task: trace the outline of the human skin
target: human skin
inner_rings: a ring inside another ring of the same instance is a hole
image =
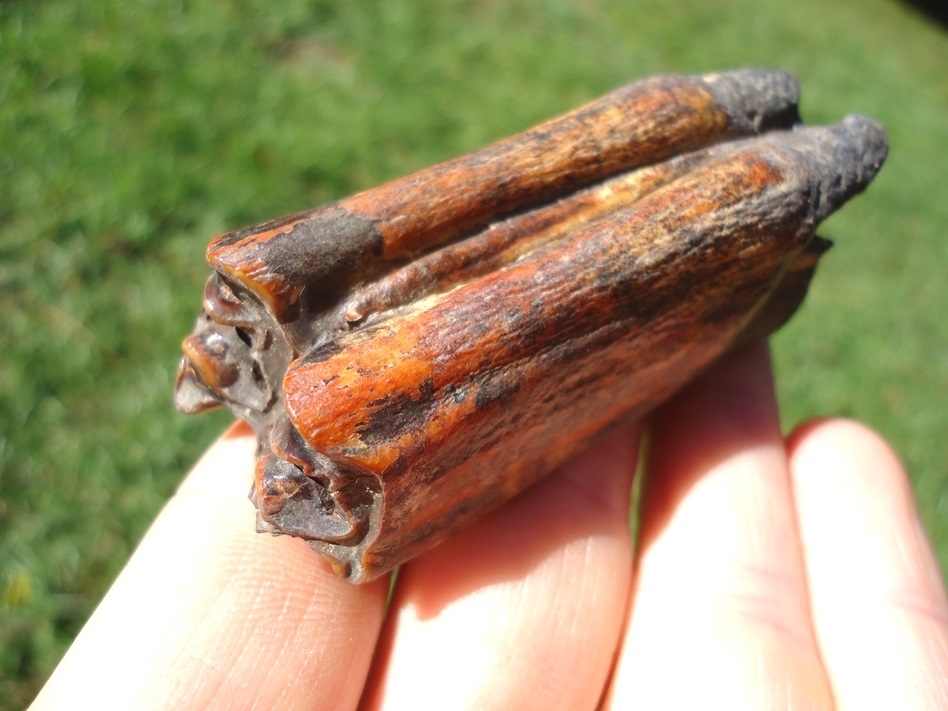
[[[238,424],[214,444],[181,485],[35,702],[33,708],[164,709],[567,709],[670,708],[783,709],[948,708],[948,608],[941,574],[921,524],[908,479],[895,454],[877,434],[855,422],[829,419],[807,423],[786,439],[780,430],[767,349],[758,343],[731,354],[651,416],[636,545],[627,523],[641,424],[623,425],[505,507],[401,569],[386,613],[387,578],[359,587],[340,579],[299,539],[254,534],[254,509],[245,499],[253,474],[254,438]]]

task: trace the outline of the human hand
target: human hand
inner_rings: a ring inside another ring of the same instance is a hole
[[[333,576],[325,562],[298,539],[254,534],[252,506],[245,500],[252,473],[254,441],[246,427],[236,426],[211,448],[164,510],[33,706],[37,708],[155,709],[274,708],[373,709],[495,709],[692,708],[948,708],[948,605],[937,564],[918,518],[908,480],[893,453],[876,435],[854,422],[826,421],[806,425],[785,442],[780,433],[766,349],[757,345],[730,356],[653,415],[636,558],[628,528],[629,494],[638,456],[636,427],[620,428],[513,502],[400,570],[386,617],[387,579],[359,587]]]

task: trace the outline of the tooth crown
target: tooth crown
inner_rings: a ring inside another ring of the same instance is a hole
[[[620,418],[643,415],[737,343],[774,332],[798,307],[826,242],[814,234],[821,221],[868,185],[881,166],[887,149],[884,131],[872,120],[852,115],[833,127],[803,127],[797,117],[798,86],[786,72],[743,70],[701,77],[659,77],[639,82],[499,143],[321,208],[217,237],[207,248],[212,274],[194,333],[186,339],[175,395],[178,408],[193,413],[224,404],[255,427],[259,443],[256,481],[251,497],[258,508],[258,530],[300,536],[332,560],[340,573],[359,583],[376,578],[521,492]]]

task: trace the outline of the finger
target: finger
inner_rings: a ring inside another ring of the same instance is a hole
[[[790,440],[790,460],[817,636],[839,709],[890,708],[948,708],[948,607],[939,569],[921,523],[908,478],[895,455],[877,435],[857,423],[830,420],[812,424],[799,430]]]
[[[767,347],[756,345],[729,356],[663,408],[654,416],[641,513],[640,540],[629,625],[614,678],[611,701],[614,708],[826,708],[832,702],[811,629],[804,575],[787,468],[772,387]]]
[[[594,708],[602,694],[623,620],[631,570],[631,541],[628,522],[630,488],[637,457],[638,429],[624,426],[496,513],[403,568],[366,701],[367,709],[540,708],[548,710]]]
[[[219,440],[204,456],[163,511],[36,701],[35,708],[160,709],[249,708],[352,708],[357,704],[383,613],[385,582],[361,589],[335,577],[317,555],[299,540],[255,534],[253,506],[246,500],[253,469],[255,441],[244,427]]]

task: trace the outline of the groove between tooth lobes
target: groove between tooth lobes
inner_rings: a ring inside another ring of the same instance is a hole
[[[704,78],[665,76],[637,82],[567,114],[475,152],[420,171],[313,211],[223,235],[210,243],[206,257],[213,268],[247,285],[271,308],[280,323],[296,318],[296,303],[307,284],[327,294],[346,289],[348,277],[369,262],[406,258],[427,250],[511,212],[540,204],[615,174],[726,139],[755,134],[761,127],[788,126],[796,120],[797,83],[784,72],[746,70]]]
[[[762,289],[781,270],[784,259],[802,249],[811,236],[796,234],[809,205],[796,180],[785,180],[782,170],[749,150],[688,175],[636,203],[531,254],[523,260],[450,292],[419,303],[415,310],[318,348],[290,367],[283,385],[288,415],[313,446],[331,458],[343,458],[382,477],[405,452],[425,450],[425,442],[465,432],[457,425],[487,404],[518,391],[521,365],[570,340],[583,338],[601,328],[616,328],[617,337],[628,337],[637,328],[651,329],[669,305],[655,295],[668,293],[662,280],[681,281],[672,292],[693,291],[705,276],[725,273],[730,265],[716,257],[754,265],[759,275],[735,274],[735,284],[746,278]],[[711,301],[722,296],[712,292],[701,297]]]
[[[464,230],[479,226],[502,214],[543,201],[620,172],[697,148],[723,138],[730,127],[729,118],[701,83],[683,83],[665,78],[648,82],[647,86],[633,85],[558,119],[550,120],[525,133],[497,143],[467,157],[449,161],[344,200],[343,205],[355,214],[371,217],[383,238],[385,257],[394,258],[428,248]],[[423,204],[425,209],[410,209]]]
[[[711,160],[711,152],[706,149],[681,155],[660,163],[630,171],[562,198],[558,201],[496,222],[478,234],[422,256],[393,271],[375,282],[358,288],[346,303],[346,312],[356,315],[355,321],[366,315],[397,306],[430,293],[440,292],[505,266],[541,245],[559,238],[607,214],[630,204]]]

